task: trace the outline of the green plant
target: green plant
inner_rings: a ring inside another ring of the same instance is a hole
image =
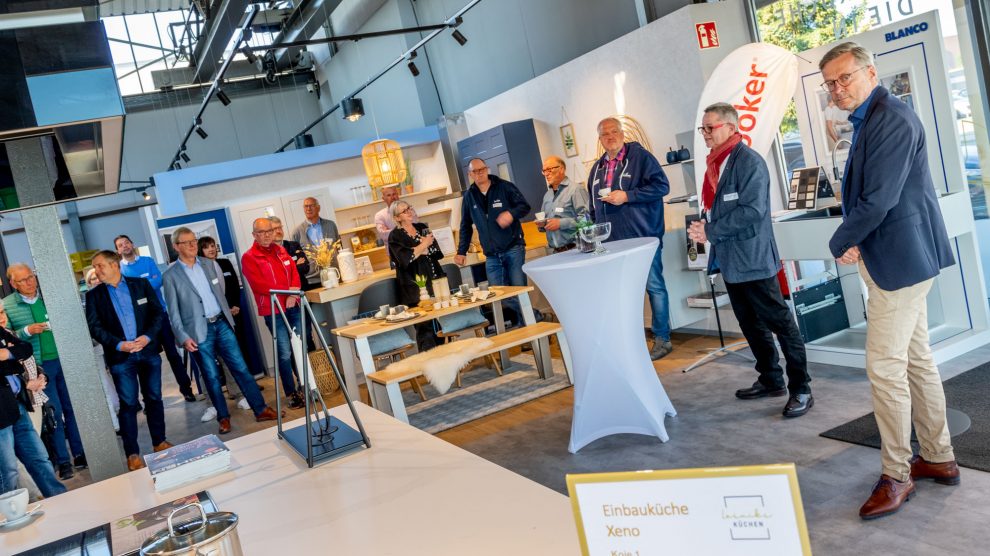
[[[427,276],[418,274],[414,276],[414,281],[417,286],[421,288],[425,287],[427,283]]]

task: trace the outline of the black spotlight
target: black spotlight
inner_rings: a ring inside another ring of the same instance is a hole
[[[411,73],[414,77],[419,76],[420,72],[418,68],[415,63],[415,62],[410,61],[407,65],[408,68]]]
[[[248,47],[243,47],[239,50],[245,57],[250,64],[255,64],[258,58]]]
[[[356,121],[365,114],[361,98],[349,97],[341,101],[340,106],[343,113],[343,118],[352,122]]]
[[[184,151],[180,153],[181,160],[182,159],[185,163],[189,163],[190,162],[190,158]]]
[[[460,31],[455,29],[451,36],[457,41],[459,45],[464,46],[468,40]]]
[[[227,94],[221,89],[217,89],[217,97],[221,102],[224,106],[228,106],[231,104],[231,100]]]
[[[195,129],[195,131],[201,138],[205,140],[208,136],[208,134],[203,128],[198,125],[197,125]]]

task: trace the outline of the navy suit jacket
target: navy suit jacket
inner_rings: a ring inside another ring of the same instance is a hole
[[[919,283],[936,276],[941,269],[955,264],[954,257],[935,193],[928,163],[924,128],[914,111],[905,103],[894,97],[883,87],[878,88],[859,131],[842,188],[842,201],[845,217],[828,244],[836,259],[852,246],[858,246],[863,261],[873,281],[883,290],[892,291]]]
[[[770,278],[776,275],[780,267],[779,257],[773,233],[770,215],[770,178],[766,163],[762,156],[741,141],[730,153],[716,189],[716,194],[705,229],[707,237],[712,246],[712,252],[709,262],[709,274],[714,273],[713,265],[716,261],[725,281],[729,283],[739,283]]]
[[[126,340],[122,326],[110,298],[110,293],[105,284],[100,284],[86,293],[86,314],[91,337],[104,347],[104,358],[108,366],[125,362],[129,354],[117,351],[117,344]],[[157,353],[161,351],[160,336],[163,310],[159,302],[157,293],[146,278],[133,278],[122,276],[122,280],[126,281],[135,315],[137,337],[144,335],[150,339],[149,343],[142,351]]]

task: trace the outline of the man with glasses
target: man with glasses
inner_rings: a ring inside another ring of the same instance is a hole
[[[469,162],[468,170],[473,183],[465,193],[462,201],[459,243],[454,261],[458,265],[464,265],[465,257],[473,235],[473,226],[477,227],[480,242],[486,258],[485,264],[488,281],[493,285],[525,286],[527,281],[522,269],[525,258],[525,242],[520,221],[530,210],[530,205],[514,184],[495,175],[489,174],[489,169],[483,159],[475,158]],[[514,323],[521,326],[521,309],[517,298],[511,298],[502,303],[515,314]]]
[[[303,205],[305,220],[296,227],[290,236],[291,240],[299,244],[303,248],[310,246],[317,246],[324,240],[333,243],[340,238],[337,226],[332,220],[320,218],[320,206],[318,200],[312,197],[304,199]],[[304,290],[314,289],[321,286],[319,273],[320,269],[313,264],[302,280],[302,286]]]
[[[545,216],[541,229],[546,232],[549,250],[553,253],[565,252],[576,247],[576,222],[589,213],[589,199],[587,190],[583,187],[573,186],[566,174],[566,163],[559,156],[550,156],[543,163],[543,172],[548,188],[542,202],[541,209]]]
[[[230,413],[220,385],[221,371],[216,359],[221,356],[252,410],[258,422],[275,420],[277,416],[274,410],[267,406],[250,372],[239,348],[233,327],[234,319],[226,300],[225,285],[219,265],[213,260],[197,256],[198,244],[195,234],[189,228],[181,227],[173,233],[172,239],[180,258],[163,273],[163,287],[174,335],[178,344],[198,359],[210,399],[216,411],[220,435],[231,432]]]
[[[665,227],[663,197],[669,193],[669,182],[656,158],[637,142],[626,142],[621,123],[614,116],[602,120],[598,125],[599,141],[606,152],[593,165],[587,182],[591,201],[590,213],[596,223],[611,223],[610,241],[641,237],[656,237],[660,242],[650,267],[646,288],[651,307],[654,342],[650,353],[651,359],[657,360],[671,353],[668,295],[663,277],[662,250]]]
[[[838,107],[849,112],[854,131],[842,187],[843,220],[828,244],[839,264],[856,264],[868,290],[866,364],[881,441],[882,475],[859,513],[862,519],[874,519],[895,513],[915,492],[914,479],[930,479],[945,485],[959,484],[960,479],[947,426],[944,394],[939,373],[929,345],[926,296],[940,270],[954,264],[954,257],[935,193],[928,162],[924,127],[914,111],[879,85],[873,54],[856,43],[846,42],[831,49],[819,63],[825,87]],[[913,457],[911,441],[912,423],[920,445],[920,455]]]
[[[59,476],[63,481],[74,476],[73,466],[80,469],[88,467],[77,423],[53,334],[50,328],[47,309],[34,270],[24,263],[14,263],[8,267],[7,276],[15,292],[4,298],[3,303],[9,319],[9,327],[21,339],[32,344],[34,358],[41,366],[48,380],[44,390],[50,401],[55,414],[55,427],[53,441]],[[68,438],[68,449],[65,443]]]
[[[253,223],[254,244],[242,255],[242,269],[244,278],[250,287],[258,309],[258,314],[263,317],[266,325],[271,333],[277,336],[278,346],[278,368],[285,395],[289,398],[289,407],[295,409],[304,407],[304,400],[297,388],[293,370],[294,365],[291,348],[289,331],[285,324],[281,315],[277,315],[271,304],[270,290],[300,290],[300,277],[293,260],[285,249],[274,243],[274,230],[272,222],[267,218],[258,218]],[[300,312],[297,296],[278,295],[278,299],[293,330],[298,331]]]
[[[791,312],[784,300],[776,277],[780,267],[780,260],[774,238],[770,214],[770,177],[764,158],[747,146],[738,130],[738,113],[731,104],[717,103],[706,107],[699,130],[710,150],[707,159],[701,199],[703,218],[693,223],[688,231],[689,238],[699,243],[710,242],[712,247],[708,265],[709,276],[721,272],[734,313],[755,357],[759,378],[751,387],[736,391],[735,397],[746,400],[791,394],[783,410],[784,418],[803,416],[813,405],[804,344]],[[786,363],[788,381],[786,387],[772,333],[778,338]]]

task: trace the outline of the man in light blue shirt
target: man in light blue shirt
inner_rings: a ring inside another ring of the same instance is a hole
[[[550,251],[557,253],[573,249],[576,245],[577,221],[589,213],[589,195],[586,187],[572,186],[566,174],[566,163],[559,156],[550,156],[543,162],[543,173],[547,183],[548,189],[543,199],[541,210],[544,214],[544,219],[540,227],[547,235],[547,241]]]
[[[225,282],[222,277],[222,272],[215,261],[197,256],[197,237],[189,228],[181,227],[171,237],[179,257],[163,274],[163,284],[170,324],[177,342],[197,360],[211,401],[217,411],[220,435],[231,432],[230,414],[220,381],[221,373],[216,357],[222,357],[234,379],[244,395],[259,422],[276,419],[277,413],[267,405],[247,366],[239,347],[233,327],[233,317],[224,294]]]
[[[306,219],[293,230],[290,239],[299,244],[304,249],[309,246],[318,246],[323,239],[333,243],[340,238],[337,226],[333,221],[320,217],[320,205],[317,199],[311,197],[304,199],[303,208]],[[303,289],[312,289],[320,286],[319,271],[318,265],[312,264],[307,275],[301,278]]]

